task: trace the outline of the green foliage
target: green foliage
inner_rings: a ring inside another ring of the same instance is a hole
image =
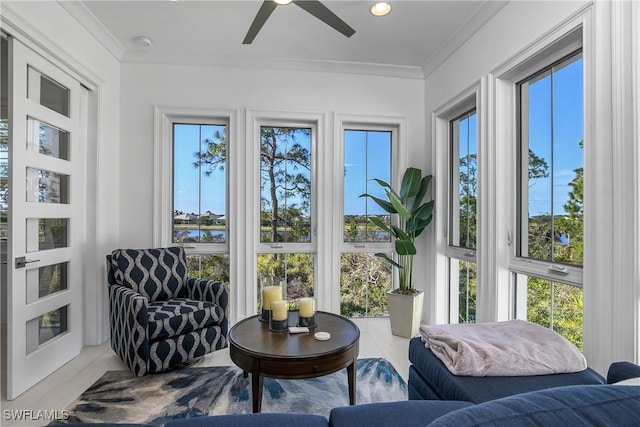
[[[574,171],[575,177],[569,184],[568,201],[564,204],[565,215],[540,215],[528,219],[527,256],[534,259],[578,265],[583,264],[583,168],[579,168]],[[552,328],[582,349],[583,304],[581,288],[535,277],[527,277],[527,320]],[[466,231],[460,234],[459,247],[476,248],[477,157],[474,153],[460,158],[459,219],[460,229]],[[476,264],[459,262],[458,270],[459,308],[459,322],[475,321],[476,274]],[[530,185],[534,180],[550,177],[548,162],[529,149],[528,156],[528,178]]]
[[[431,222],[433,218],[434,200],[423,201],[431,183],[432,175],[423,177],[420,169],[409,167],[404,172],[399,192],[395,191],[388,183],[380,179],[374,179],[385,191],[387,201],[366,193],[359,197],[369,197],[388,213],[398,215],[398,225],[388,225],[376,217],[370,218],[371,223],[392,235],[395,241],[395,251],[397,255],[397,262],[385,254],[375,254],[399,269],[399,292],[415,292],[412,281],[413,257],[417,252],[415,246],[415,240]]]
[[[187,273],[189,277],[193,277],[219,281],[223,283],[229,283],[229,257],[225,254],[187,254]]]
[[[391,269],[383,260],[371,253],[342,253],[341,258],[340,283],[341,303],[341,314],[350,317],[371,317],[388,315],[386,294],[391,290]]]
[[[458,319],[459,323],[474,323],[476,320],[477,275],[477,264],[463,261],[458,261],[458,283],[459,295],[458,293],[459,302]]]
[[[310,222],[303,216],[309,211],[311,200],[311,182],[310,178],[311,162],[311,156],[308,149],[296,141],[296,136],[301,135],[306,137],[310,136],[310,129],[297,128],[261,127],[260,141],[261,193],[266,189],[268,197],[261,200],[261,224],[269,229],[269,233],[261,233],[261,241],[269,242],[292,241],[303,241],[308,238],[310,230]],[[281,228],[289,229],[287,234],[280,233]],[[286,209],[281,209],[281,205],[285,205]],[[298,206],[292,202],[297,200]]]
[[[286,254],[259,254],[257,258],[257,270],[259,280],[268,285],[278,285],[282,282],[286,283],[286,297],[290,300],[314,295],[314,254],[306,253],[290,253]]]
[[[571,189],[568,194],[568,200],[563,206],[566,213],[562,215],[540,215],[529,218],[528,229],[527,256],[535,259],[577,265],[583,265],[583,168],[577,168],[573,179],[569,184]],[[574,286],[530,276],[527,280],[527,320],[552,328],[569,340],[582,350],[583,324],[583,290]],[[529,179],[548,176],[548,166],[545,160],[538,157],[530,150],[529,161]],[[580,147],[584,146],[581,140]]]

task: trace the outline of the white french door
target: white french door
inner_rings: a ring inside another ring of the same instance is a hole
[[[85,156],[87,92],[80,83],[14,38],[9,37],[8,107],[8,165],[9,175],[8,202],[7,313],[7,399],[13,399],[77,355],[82,347],[82,278],[85,201]]]

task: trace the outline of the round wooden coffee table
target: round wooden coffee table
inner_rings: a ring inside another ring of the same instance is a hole
[[[356,398],[356,362],[359,350],[359,329],[353,322],[341,316],[324,312],[316,312],[317,327],[312,329],[307,333],[292,334],[288,332],[271,332],[267,323],[260,322],[257,315],[238,322],[231,328],[228,335],[230,356],[234,363],[244,371],[245,377],[251,372],[253,413],[261,412],[263,377],[286,379],[302,379],[323,376],[347,367],[347,374],[350,404],[354,406]],[[331,336],[330,340],[320,341],[314,338],[314,332],[329,332]],[[289,312],[289,324],[293,326],[297,323],[297,312]]]

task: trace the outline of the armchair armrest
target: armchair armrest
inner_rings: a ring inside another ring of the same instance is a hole
[[[188,278],[186,289],[188,298],[202,301],[206,301],[214,303],[222,308],[226,311],[228,304],[229,294],[225,284],[217,281],[194,278]]]
[[[143,376],[147,370],[147,360],[149,360],[148,321],[148,300],[140,294],[124,286],[118,285],[111,285],[109,289],[110,319],[111,345],[113,349],[137,376]]]
[[[640,366],[629,362],[615,362],[610,365],[607,376],[607,384],[612,384],[621,381],[633,378],[640,377]]]
[[[212,302],[222,309],[224,315],[224,319],[220,323],[225,335],[228,327],[228,317],[227,313],[229,298],[229,293],[226,284],[217,281],[194,278],[187,278],[186,288],[188,298],[203,301]]]

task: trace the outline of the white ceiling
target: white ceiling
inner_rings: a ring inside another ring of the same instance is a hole
[[[391,1],[393,11],[385,17],[375,17],[368,12],[373,1],[364,0],[352,1],[324,0],[325,5],[357,31],[352,37],[347,38],[294,4],[277,7],[251,45],[243,45],[242,41],[263,1],[236,0],[232,1],[211,0],[205,1],[170,0],[124,1],[100,1],[86,0],[82,2],[60,2],[122,62],[133,62],[290,68],[328,71],[359,72],[421,78],[428,74],[505,5],[505,1],[437,1],[433,0]],[[135,39],[141,35],[151,38],[154,43],[146,48],[136,44]]]

